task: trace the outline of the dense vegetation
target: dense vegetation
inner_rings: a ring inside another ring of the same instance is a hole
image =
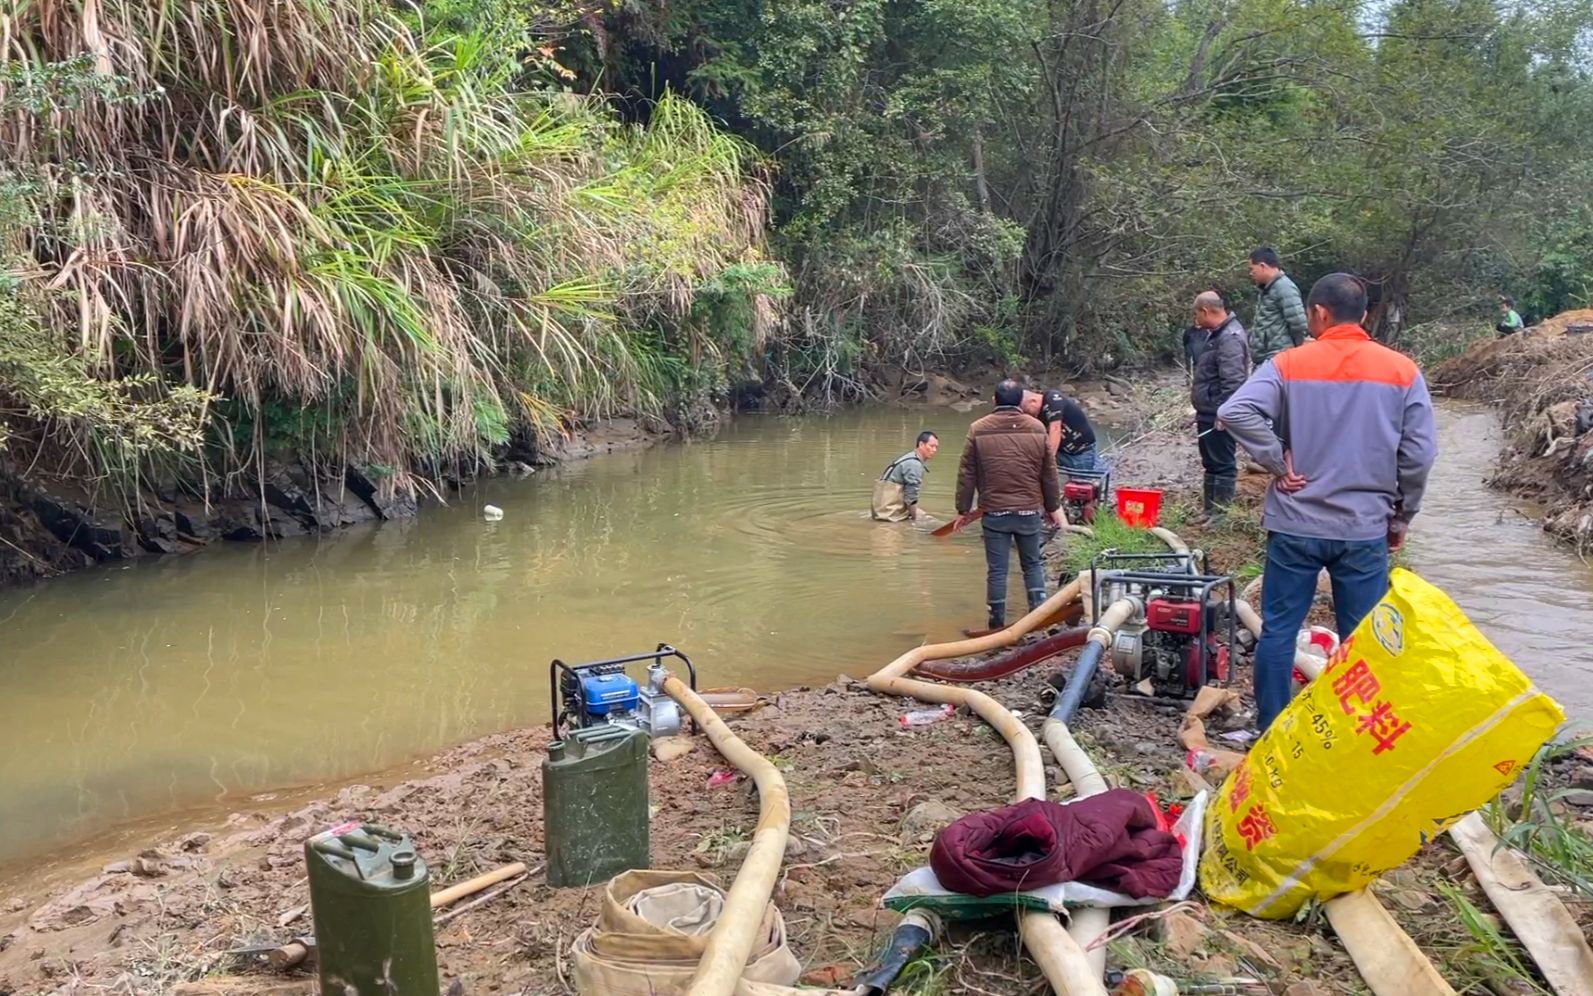
[[[203,0],[10,0],[0,87],[0,162],[6,291],[0,298],[0,441],[18,458],[121,485],[149,476],[245,473],[277,453],[374,468],[399,485],[453,463],[487,461],[511,437],[622,409],[686,415],[744,382],[763,381],[782,399],[860,397],[871,365],[925,366],[978,358],[1096,370],[1172,350],[1191,293],[1211,284],[1242,300],[1247,249],[1273,243],[1302,282],[1330,269],[1353,269],[1372,281],[1375,331],[1389,340],[1442,350],[1456,323],[1486,329],[1497,293],[1514,293],[1531,317],[1587,303],[1593,272],[1593,104],[1587,0],[1521,4],[1492,0],[671,0]]]
[[[769,307],[741,292],[745,280],[780,276],[762,255],[767,187],[755,153],[682,98],[658,100],[645,127],[625,124],[603,98],[525,86],[529,22],[506,17],[456,32],[363,0],[231,0],[215,3],[41,0],[23,6],[8,27],[13,59],[0,142],[15,198],[9,226],[18,294],[8,301],[0,348],[0,386],[10,403],[11,447],[123,484],[141,474],[249,469],[278,452],[372,467],[397,484],[451,462],[485,459],[518,428],[552,429],[567,413],[653,408],[712,386],[704,374],[744,360],[768,326]]]

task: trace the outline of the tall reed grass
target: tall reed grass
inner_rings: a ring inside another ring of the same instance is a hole
[[[659,362],[660,351],[720,360],[711,332],[692,317],[695,292],[731,267],[762,260],[768,184],[751,148],[720,131],[691,102],[666,96],[643,127],[624,123],[602,99],[521,86],[528,40],[499,25],[436,32],[367,0],[12,0],[0,23],[0,51],[11,69],[0,81],[0,170],[29,179],[34,211],[13,237],[22,261],[8,267],[43,318],[49,346],[105,382],[138,378],[204,392],[213,461],[229,471],[258,465],[299,426],[315,426],[315,447],[329,459],[392,468],[391,484],[405,487],[416,470],[485,458],[518,425],[549,433],[571,418],[661,408],[680,368]],[[5,89],[74,59],[90,59],[95,76],[122,80],[140,99],[5,102]],[[767,333],[774,312],[760,301],[753,340]],[[272,413],[298,409],[314,417],[273,420]],[[52,428],[69,434],[79,426],[67,418]]]

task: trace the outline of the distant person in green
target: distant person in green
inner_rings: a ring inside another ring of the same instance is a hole
[[[909,521],[929,517],[918,508],[919,495],[927,470],[927,463],[938,452],[938,436],[930,430],[924,430],[918,435],[915,447],[889,464],[874,485],[870,516],[876,521],[897,522]]]
[[[1508,296],[1501,296],[1499,300],[1501,315],[1501,320],[1495,329],[1501,337],[1510,335],[1521,331],[1524,327],[1524,321],[1514,307],[1514,299]]]
[[[1249,256],[1249,274],[1259,290],[1253,320],[1249,328],[1249,351],[1252,367],[1257,369],[1276,354],[1304,343],[1307,337],[1307,316],[1299,288],[1282,269],[1280,257],[1274,248],[1263,246],[1255,249]]]

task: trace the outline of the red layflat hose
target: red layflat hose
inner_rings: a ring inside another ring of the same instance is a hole
[[[1049,659],[1085,643],[1089,627],[1071,628],[992,660],[949,660],[927,661],[915,668],[914,674],[938,680],[960,684],[974,683],[1004,677]]]

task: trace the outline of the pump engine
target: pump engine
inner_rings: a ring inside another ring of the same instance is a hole
[[[1062,496],[1068,521],[1074,524],[1089,524],[1094,523],[1097,507],[1107,502],[1110,488],[1110,471],[1095,472],[1072,470],[1066,470]]]
[[[696,688],[695,667],[687,656],[668,644],[660,644],[654,652],[572,665],[556,659],[551,662],[549,670],[550,698],[554,709],[553,728],[555,739],[562,737],[568,729],[588,729],[607,725],[640,730],[655,738],[679,734],[682,724],[680,708],[661,688],[669,673],[663,659],[677,657],[687,668],[690,686]],[[626,671],[627,665],[649,661],[646,685],[640,685]]]
[[[1199,553],[1136,555],[1109,551],[1098,556],[1093,563],[1097,612],[1124,596],[1133,596],[1143,608],[1117,630],[1110,650],[1114,668],[1133,685],[1148,680],[1156,695],[1179,697],[1191,696],[1209,683],[1226,683],[1235,635],[1235,586],[1231,577],[1204,574],[1204,559]]]

